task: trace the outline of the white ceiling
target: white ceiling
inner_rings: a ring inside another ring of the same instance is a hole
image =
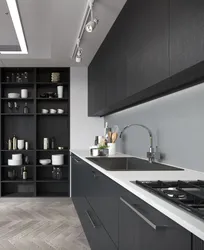
[[[96,17],[100,20],[96,30],[92,34],[84,33],[83,39],[81,45],[83,49],[83,59],[81,64],[76,64],[74,60],[71,57],[80,27],[88,1],[89,0],[18,0],[18,4],[24,31],[27,43],[29,54],[27,55],[0,55],[0,66],[9,67],[35,67],[48,66],[59,67],[82,66],[88,66],[111,27],[125,3],[127,0],[95,0],[94,11]],[[18,45],[17,39],[10,16],[5,14],[8,10],[6,4],[6,0],[0,0],[0,45]]]

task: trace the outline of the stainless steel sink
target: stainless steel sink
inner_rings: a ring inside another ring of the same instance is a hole
[[[174,167],[169,166],[157,163],[150,163],[147,161],[136,158],[129,158],[123,157],[125,158],[100,157],[87,157],[87,159],[105,169],[111,171],[181,171],[184,169],[181,169]]]

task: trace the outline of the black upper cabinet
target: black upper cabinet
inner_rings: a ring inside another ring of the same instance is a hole
[[[170,70],[171,76],[198,63],[204,60],[204,0],[198,0],[194,1],[190,0],[170,0]]]
[[[130,96],[143,90],[169,77],[169,59],[168,52],[169,30],[169,0],[128,0],[124,11],[127,12],[124,32],[123,34],[126,38],[126,43],[125,47],[127,58],[127,81],[128,95]]]
[[[105,55],[104,50],[105,52],[105,47],[102,45],[100,49],[94,58],[88,69],[88,115],[91,116],[97,115],[97,113],[105,108],[107,104],[106,99],[106,75],[105,70],[106,72],[105,65],[105,61],[104,57]]]

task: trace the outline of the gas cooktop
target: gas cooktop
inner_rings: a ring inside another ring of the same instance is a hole
[[[200,218],[204,219],[204,181],[199,180],[195,181],[162,181],[158,180],[160,181],[140,181],[132,182],[163,198],[181,207],[191,213],[199,217]]]

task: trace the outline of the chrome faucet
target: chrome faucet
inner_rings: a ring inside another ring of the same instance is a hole
[[[154,162],[155,159],[160,161],[161,157],[160,153],[156,150],[156,154],[154,151],[153,144],[153,137],[152,133],[150,129],[144,125],[140,124],[131,124],[129,125],[128,125],[122,130],[120,134],[120,138],[121,138],[124,131],[128,128],[134,126],[138,126],[143,128],[147,130],[149,135],[150,140],[150,144],[149,151],[147,153],[147,157],[150,163]]]

